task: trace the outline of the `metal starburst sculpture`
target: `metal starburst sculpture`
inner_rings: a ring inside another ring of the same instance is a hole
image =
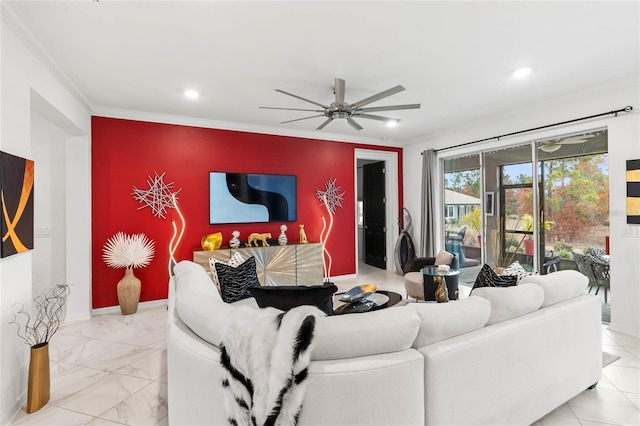
[[[166,208],[174,208],[174,204],[173,197],[178,195],[182,188],[181,188],[174,192],[172,190],[174,183],[165,183],[163,179],[166,173],[161,174],[155,173],[155,177],[148,176],[147,182],[150,188],[146,190],[139,189],[134,186],[132,194],[134,198],[145,205],[138,208],[138,210],[148,207],[151,208],[153,215],[165,219],[167,213]]]
[[[331,180],[327,180],[325,186],[325,191],[322,191],[316,188],[316,194],[317,198],[321,201],[321,206],[326,205],[329,211],[334,215],[336,211],[336,207],[342,207],[342,203],[344,192],[340,192],[341,187],[336,185],[336,179]]]

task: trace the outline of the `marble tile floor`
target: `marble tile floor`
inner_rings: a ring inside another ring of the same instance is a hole
[[[79,425],[103,426],[116,425],[167,425],[166,308],[162,307],[140,308],[136,314],[125,316],[115,313],[97,315],[90,320],[64,324],[51,342],[50,354],[51,364],[51,400],[45,407],[33,414],[19,413],[12,425],[44,425],[48,426]],[[604,368],[603,377],[596,389],[585,391],[536,422],[534,426],[557,426],[640,425],[640,338],[612,331],[602,325],[603,351],[620,356],[619,360]],[[380,289],[397,292],[405,296],[403,278],[391,272],[360,264],[357,278],[333,280],[342,292],[358,284],[375,283]],[[460,286],[463,297],[468,295],[469,287]]]

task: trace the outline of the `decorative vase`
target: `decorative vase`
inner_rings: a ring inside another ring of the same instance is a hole
[[[48,343],[40,343],[31,347],[30,352],[30,358],[28,380],[28,399],[26,409],[27,413],[32,413],[37,411],[43,407],[50,399],[50,374],[49,351]]]
[[[286,225],[282,225],[280,228],[281,231],[279,236],[278,239],[278,244],[281,245],[286,245],[288,241],[288,239],[285,233],[285,232],[287,229]]]
[[[232,248],[236,248],[240,247],[241,242],[240,241],[238,238],[240,234],[240,232],[238,231],[233,231],[232,234],[233,238],[229,241],[229,246]]]
[[[533,239],[526,239],[524,240],[525,254],[528,255],[533,255],[534,253],[534,243]]]
[[[122,316],[136,313],[140,296],[141,288],[141,281],[133,275],[133,268],[126,268],[124,277],[118,282],[117,289],[118,299],[121,309]]]
[[[201,241],[201,245],[204,250],[212,251],[220,248],[222,243],[223,237],[221,231],[216,233],[210,234],[203,237]]]

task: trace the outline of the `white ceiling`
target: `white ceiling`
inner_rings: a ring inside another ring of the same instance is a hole
[[[3,14],[8,14],[21,31],[78,92],[95,115],[132,117],[149,113],[167,117],[188,117],[218,127],[311,137],[402,145],[429,137],[454,126],[559,97],[577,95],[596,86],[604,89],[638,78],[640,59],[640,10],[638,2],[589,1],[411,2],[347,2],[141,1],[3,1]],[[400,84],[407,90],[368,106],[422,103],[421,109],[376,113],[403,120],[393,129],[379,121],[357,119],[365,129],[357,132],[340,119],[320,131],[313,130],[324,121],[322,117],[286,124],[280,122],[315,114],[305,112],[264,110],[260,106],[314,109],[313,105],[274,91],[278,88],[324,104],[333,102],[334,77],[346,79],[346,102],[353,102]],[[534,69],[526,80],[513,80],[511,72],[524,65]],[[202,97],[192,102],[181,94],[187,88],[196,88]]]

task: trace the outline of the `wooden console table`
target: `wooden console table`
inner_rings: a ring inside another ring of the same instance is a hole
[[[254,256],[256,261],[257,276],[262,286],[297,285],[318,285],[323,283],[322,245],[318,243],[303,244],[274,245],[266,247],[254,247],[226,248],[210,251],[195,250],[193,254],[193,261],[203,266],[206,270],[210,270],[209,258],[214,258],[225,262],[229,261],[232,255],[237,252],[245,259]]]

